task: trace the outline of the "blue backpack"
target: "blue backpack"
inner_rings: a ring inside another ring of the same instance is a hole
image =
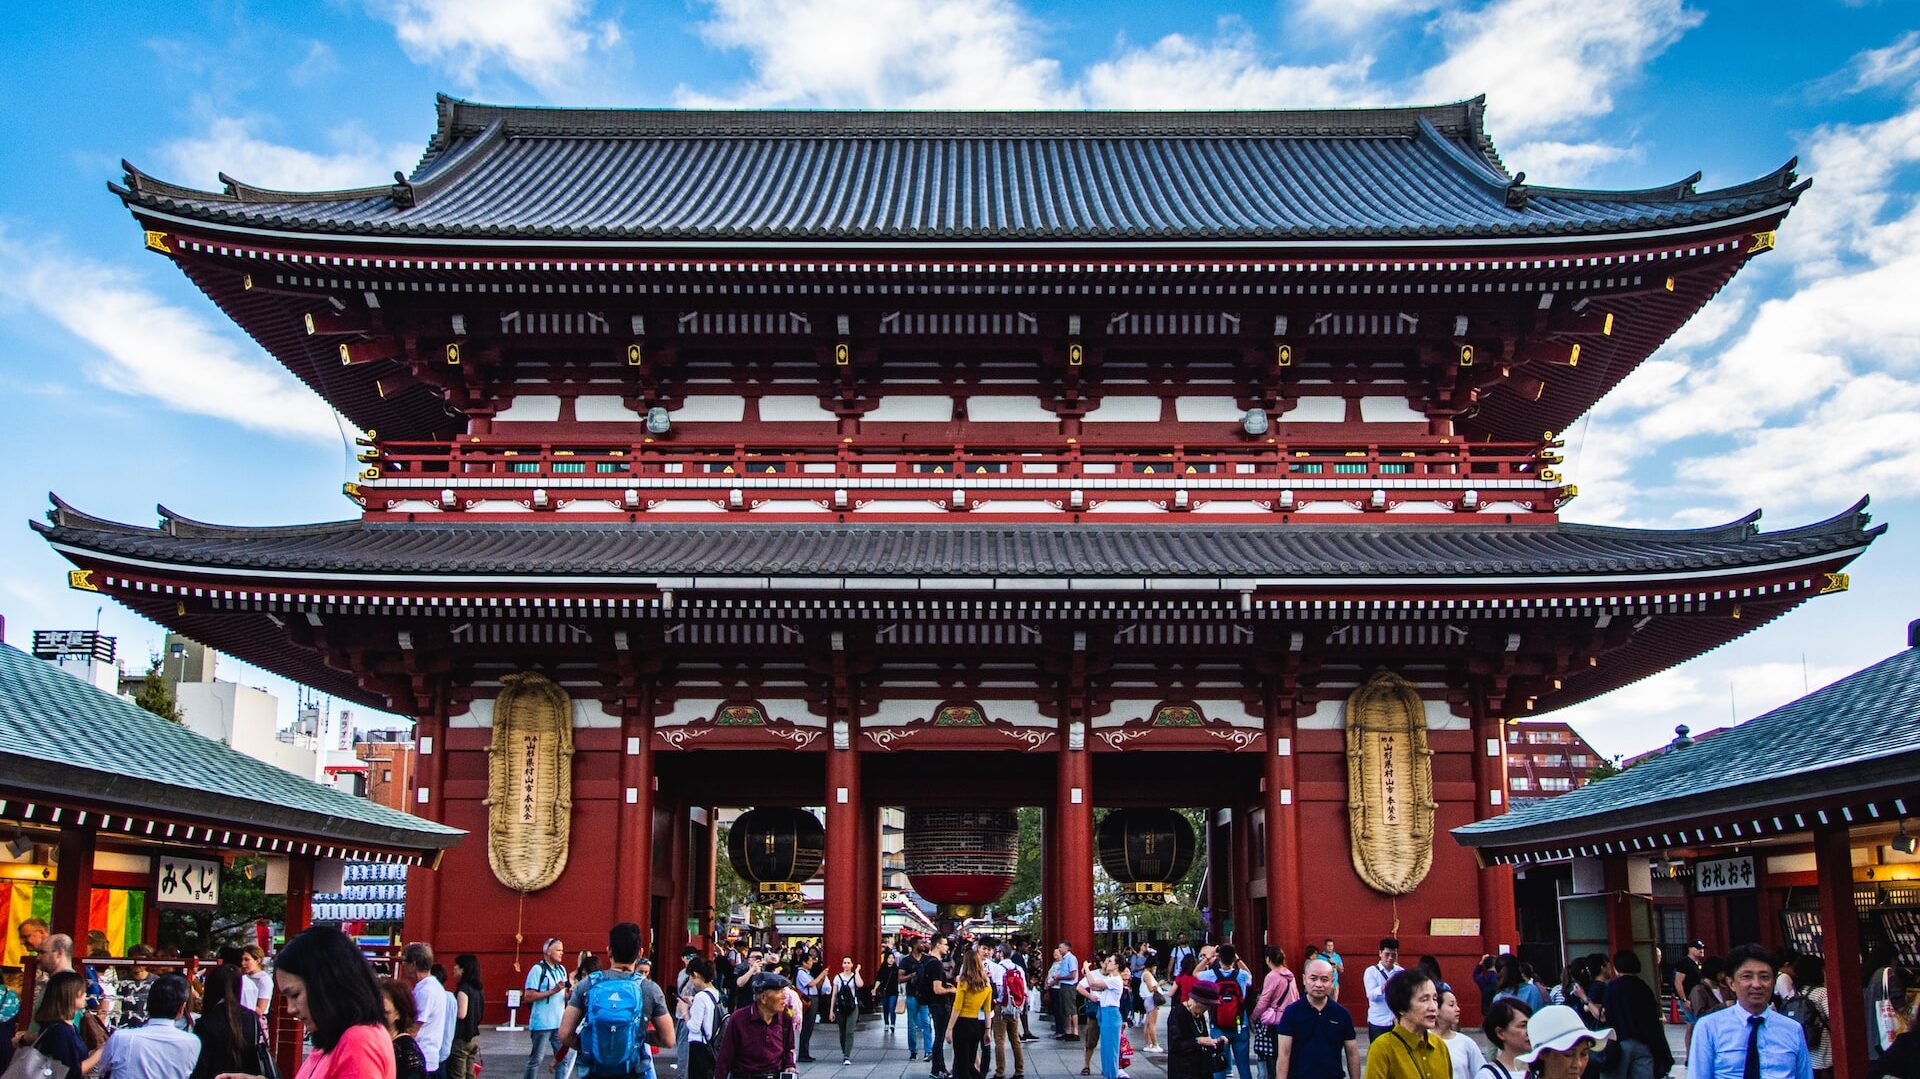
[[[594,974],[586,990],[584,1016],[579,1037],[581,1054],[589,1075],[601,1076],[627,1075],[641,1071],[646,1050],[643,980],[636,976],[610,977],[606,971]]]

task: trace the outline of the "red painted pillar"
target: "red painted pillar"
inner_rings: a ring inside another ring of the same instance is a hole
[[[698,946],[704,954],[711,956],[716,946],[717,920],[715,911],[717,840],[717,809],[709,806],[699,808],[700,819],[694,825],[691,854],[693,864],[691,901],[692,907],[691,916],[697,923]]]
[[[443,796],[447,754],[446,738],[449,728],[445,690],[442,685],[429,712],[416,718],[416,745],[418,758],[413,779],[415,785],[405,796],[405,811],[444,824],[446,815]],[[423,864],[409,870],[403,928],[407,940],[431,942],[436,939],[439,909],[439,880],[436,868]]]
[[[857,896],[860,904],[857,918],[858,946],[852,953],[866,980],[870,981],[878,967],[879,950],[882,933],[882,910],[880,832],[880,808],[876,806],[861,806],[859,812],[860,835]],[[829,957],[830,968],[836,960]]]
[[[1858,914],[1852,895],[1853,877],[1848,826],[1841,824],[1815,828],[1813,832],[1820,912],[1829,1016],[1828,1035],[1832,1040],[1832,1061],[1836,1079],[1863,1079],[1868,1074],[1867,1017],[1854,1013],[1865,1008],[1861,995],[1855,988],[1863,983]]]
[[[672,890],[665,906],[664,925],[656,927],[656,965],[664,964],[662,971],[677,971],[680,956],[687,946],[690,915],[690,846],[692,829],[690,808],[683,797],[673,801],[670,809],[669,872]]]
[[[1634,948],[1636,944],[1627,860],[1623,857],[1616,856],[1603,859],[1603,884],[1607,906],[1608,950],[1612,952]]]
[[[314,860],[311,856],[294,856],[289,859],[284,926],[288,940],[311,926]],[[277,1007],[271,1010],[269,1025],[273,1054],[282,1076],[297,1074],[302,1057],[303,1027],[287,1008]]]
[[[1233,877],[1232,889],[1235,921],[1234,940],[1236,947],[1248,956],[1250,969],[1260,969],[1251,961],[1259,943],[1260,929],[1252,922],[1254,909],[1251,896],[1252,856],[1253,829],[1250,808],[1244,804],[1233,807],[1231,824]]]
[[[1473,770],[1476,795],[1474,816],[1476,820],[1505,813],[1508,788],[1503,725],[1499,717],[1477,715],[1474,725]],[[1490,954],[1516,950],[1518,942],[1517,917],[1511,868],[1505,866],[1482,865],[1477,874],[1483,951]],[[1484,714],[1484,704],[1475,710]]]
[[[1220,822],[1222,806],[1209,806],[1206,810],[1205,847],[1203,855],[1207,859],[1205,901],[1208,911],[1206,940],[1217,943],[1227,940],[1227,927],[1233,916],[1230,880],[1232,874],[1230,838],[1226,827]]]
[[[1274,701],[1269,708],[1263,776],[1268,943],[1283,947],[1292,961],[1304,956],[1305,936],[1303,908],[1299,889],[1300,869],[1296,861],[1299,849],[1297,808],[1294,803],[1295,775],[1291,718]]]
[[[1093,818],[1093,793],[1091,783],[1091,751],[1082,741],[1082,748],[1063,747],[1056,755],[1056,796],[1057,838],[1050,848],[1058,854],[1054,889],[1060,901],[1055,935],[1071,944],[1076,954],[1084,958],[1094,955]]]
[[[1059,818],[1057,814],[1043,807],[1040,811],[1041,861],[1041,911],[1043,956],[1051,956],[1052,949],[1059,939],[1058,912],[1060,903],[1055,878],[1057,837],[1053,830],[1054,822]]]
[[[616,851],[614,878],[614,921],[633,921],[640,927],[643,946],[653,952],[652,897],[654,841],[655,767],[653,739],[653,699],[650,684],[623,703],[620,779],[621,799],[616,819]]]
[[[826,761],[825,820],[824,910],[822,943],[828,957],[857,954],[866,930],[859,924],[861,879],[860,834],[861,795],[858,754],[847,741],[848,749],[828,748]]]
[[[70,936],[74,942],[74,956],[84,964],[90,921],[97,833],[90,826],[62,825],[57,842],[58,863],[49,928],[50,933]]]

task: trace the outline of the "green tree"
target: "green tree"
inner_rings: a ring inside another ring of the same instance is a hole
[[[735,912],[744,908],[750,924],[764,926],[771,925],[772,907],[755,903],[756,889],[736,872],[727,853],[729,829],[720,828],[717,835],[715,864],[714,869],[716,914],[724,913],[730,917]]]
[[[1586,779],[1588,783],[1598,782],[1619,774],[1624,770],[1614,761],[1603,759],[1598,763],[1591,767],[1586,774]]]
[[[133,701],[140,707],[171,722],[180,723],[182,719],[174,689],[162,676],[159,658],[154,658]]]
[[[284,924],[286,897],[266,894],[266,866],[263,858],[241,858],[221,870],[220,901],[214,911],[162,911],[160,915],[159,941],[180,949],[181,954],[204,954],[221,945],[252,940],[251,927],[260,919]]]

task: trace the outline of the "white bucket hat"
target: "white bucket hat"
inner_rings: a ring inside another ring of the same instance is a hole
[[[1518,1063],[1529,1067],[1535,1063],[1544,1050],[1568,1051],[1582,1040],[1592,1040],[1597,1046],[1613,1038],[1613,1032],[1610,1028],[1589,1029],[1573,1009],[1563,1005],[1551,1005],[1541,1009],[1529,1018],[1527,1028],[1531,1046],[1530,1051],[1517,1058]]]

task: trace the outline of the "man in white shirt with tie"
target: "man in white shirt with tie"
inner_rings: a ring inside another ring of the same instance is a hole
[[[1774,955],[1756,944],[1734,948],[1725,961],[1731,973],[1737,1006],[1724,1008],[1700,1018],[1694,1027],[1688,1062],[1691,1079],[1812,1079],[1810,1056],[1804,1030],[1794,1020],[1773,1009],[1773,991],[1778,969]]]

